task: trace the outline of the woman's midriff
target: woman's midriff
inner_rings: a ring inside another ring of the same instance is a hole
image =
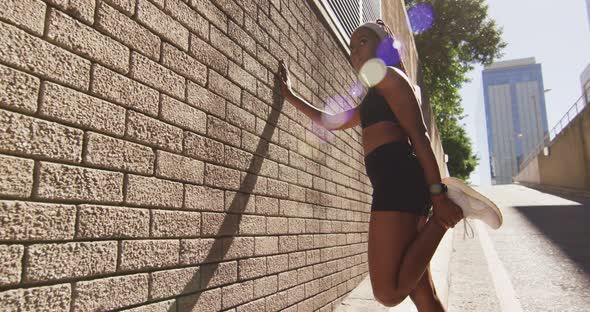
[[[408,137],[399,124],[394,124],[388,121],[381,121],[367,127],[363,129],[362,133],[363,147],[365,156],[370,154],[373,150],[382,145],[390,142],[408,140]]]

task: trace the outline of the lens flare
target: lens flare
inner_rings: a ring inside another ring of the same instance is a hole
[[[355,82],[349,89],[349,94],[354,98],[360,98],[363,93],[363,88],[361,83],[359,82]]]
[[[412,30],[416,34],[420,34],[430,29],[434,22],[434,11],[432,7],[428,4],[424,3],[420,3],[412,7],[408,10],[408,16]]]
[[[378,58],[373,58],[364,63],[359,72],[358,77],[361,82],[364,86],[368,88],[373,87],[382,81],[386,74],[387,68],[386,64],[382,59]]]
[[[387,65],[395,65],[400,63],[401,61],[400,55],[398,50],[401,46],[401,42],[392,38],[393,37],[389,37],[382,40],[377,47],[376,56],[380,59]]]

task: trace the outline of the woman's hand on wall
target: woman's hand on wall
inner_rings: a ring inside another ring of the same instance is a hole
[[[286,98],[293,94],[292,87],[291,80],[290,80],[288,68],[286,66],[283,60],[280,60],[279,63],[279,73],[278,73],[281,91],[282,95]]]

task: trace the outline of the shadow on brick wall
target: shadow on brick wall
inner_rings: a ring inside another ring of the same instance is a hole
[[[258,155],[267,155],[269,146],[269,141],[275,131],[277,122],[284,103],[284,99],[280,92],[278,77],[275,77],[274,81],[272,109],[256,149],[255,156],[248,167],[245,177],[231,203],[228,208],[227,213],[220,227],[220,233],[230,233],[230,238],[215,236],[213,244],[203,263],[207,263],[222,259],[226,255],[233,240],[234,235],[237,234],[242,215],[249,201],[252,192],[257,182],[259,173],[264,159]],[[200,268],[183,290],[183,297],[176,297],[179,311],[192,311],[196,306],[203,292],[191,294],[187,297],[187,293],[194,291],[194,285],[201,285],[199,291],[207,289],[210,282],[219,266],[218,263],[212,263]],[[176,312],[175,305],[172,305],[168,312]],[[233,214],[237,215],[237,220],[233,218]],[[220,253],[215,251],[220,250]]]

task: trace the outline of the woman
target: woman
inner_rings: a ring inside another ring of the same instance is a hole
[[[441,178],[417,98],[401,64],[394,64],[396,57],[390,57],[397,52],[393,46],[391,33],[381,20],[360,25],[353,33],[350,40],[350,61],[353,69],[369,82],[374,81],[360,105],[345,112],[333,115],[316,108],[299,97],[292,91],[288,71],[284,63],[280,62],[281,89],[285,99],[316,122],[330,130],[339,130],[361,125],[366,170],[373,188],[369,231],[368,254],[370,278],[375,298],[384,305],[389,307],[397,305],[409,295],[420,311],[446,311],[435,291],[428,265],[439,243],[447,230],[469,214],[473,217],[483,219],[475,214],[488,216],[497,214],[481,196],[465,185],[461,185],[455,180],[452,187],[441,183]],[[459,206],[447,196],[447,190],[452,190],[454,195],[462,195],[464,201],[476,199],[482,200],[489,206],[481,205],[476,208]],[[379,67],[363,66],[370,63],[379,64],[376,55],[387,62],[381,73],[374,74],[371,70],[379,71]],[[475,197],[466,199],[465,194]],[[386,43],[384,52],[382,42]]]

